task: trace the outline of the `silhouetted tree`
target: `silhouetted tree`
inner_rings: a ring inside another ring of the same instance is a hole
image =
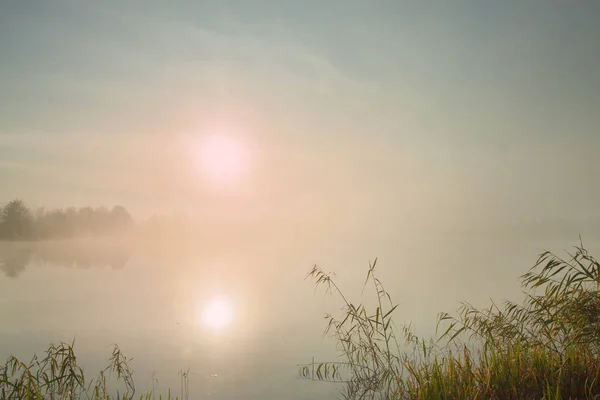
[[[86,235],[90,235],[95,233],[95,214],[93,208],[89,207],[83,207],[78,210],[78,219],[80,228],[82,234]]]
[[[104,207],[93,208],[87,207],[78,209],[71,207],[65,210],[61,209],[47,210],[43,208],[38,209],[33,215],[21,200],[13,200],[0,210],[0,239],[16,240],[21,239],[32,239],[71,238],[76,236],[109,235],[127,231],[134,225],[132,217],[124,207],[116,206],[110,211]]]
[[[23,239],[29,239],[32,235],[32,219],[30,211],[25,205],[23,201],[19,199],[16,199],[11,201],[3,207],[0,213],[0,234],[3,238],[12,240]]]
[[[127,210],[121,206],[116,206],[110,211],[109,218],[111,226],[111,230],[126,230],[130,228],[133,224],[133,220],[131,216]]]

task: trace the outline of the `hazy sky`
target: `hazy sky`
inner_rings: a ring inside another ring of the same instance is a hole
[[[459,229],[495,221],[568,221],[599,217],[600,137],[600,2],[594,1],[273,1],[19,1],[0,2],[0,202],[19,196],[33,206],[122,204],[139,216],[168,211],[272,216],[345,223],[348,230],[374,221],[411,226],[427,224]],[[189,148],[214,133],[236,136],[247,148],[252,160],[237,190],[219,191],[206,182]]]

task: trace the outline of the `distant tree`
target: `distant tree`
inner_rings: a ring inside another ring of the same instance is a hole
[[[48,222],[48,213],[44,207],[36,209],[33,221],[33,229],[35,238],[40,239],[44,239],[50,236],[50,228]]]
[[[69,237],[73,234],[70,230],[66,213],[61,209],[49,211],[46,217],[46,223],[48,230],[48,237],[57,237],[62,238]]]
[[[16,199],[11,201],[2,208],[0,215],[0,235],[4,238],[13,240],[22,239],[28,239],[32,238],[32,219],[30,210],[26,207],[24,202],[20,199]]]
[[[75,236],[81,233],[81,228],[79,218],[79,216],[75,207],[71,207],[66,209],[65,214],[65,227],[66,235],[70,237]]]
[[[120,206],[116,206],[109,212],[109,218],[112,230],[115,231],[123,231],[129,229],[133,224],[133,219],[129,213],[124,207]]]
[[[78,210],[78,217],[79,227],[82,234],[86,235],[90,235],[95,233],[96,229],[94,219],[94,212],[93,208],[89,207],[83,207]]]
[[[49,210],[40,208],[33,212],[28,209],[22,200],[17,199],[10,202],[5,206],[0,208],[0,239],[8,240],[31,239],[71,238],[76,236],[109,235],[128,231],[134,224],[133,219],[127,210],[121,206],[115,206],[110,210],[104,207],[93,208],[87,207],[77,209],[73,207],[65,209],[55,209]]]
[[[109,210],[103,206],[95,209],[94,208],[93,221],[94,230],[96,234],[106,234],[109,230]]]

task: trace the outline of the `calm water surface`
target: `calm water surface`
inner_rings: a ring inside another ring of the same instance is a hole
[[[293,399],[336,398],[340,386],[302,380],[297,377],[297,364],[310,362],[314,355],[319,361],[335,359],[335,344],[322,338],[325,311],[335,311],[337,302],[318,291],[304,277],[314,260],[325,264],[324,268],[336,271],[342,284],[351,292],[358,293],[369,255],[349,251],[343,246],[311,249],[317,260],[301,251],[269,254],[268,249],[231,251],[224,249],[206,249],[191,242],[186,245],[157,243],[125,244],[114,241],[80,240],[76,241],[0,244],[0,358],[5,359],[11,354],[28,360],[34,352],[41,353],[50,342],[71,341],[75,338],[77,354],[87,371],[96,373],[106,364],[113,343],[117,343],[132,362],[138,390],[151,390],[153,375],[158,379],[160,392],[169,387],[179,394],[179,371],[190,369],[189,387],[192,398],[235,399],[287,398]],[[461,299],[484,305],[490,297],[499,299],[519,295],[517,276],[530,267],[543,243],[559,251],[571,243],[557,240],[526,243],[514,240],[474,243],[474,238],[462,241],[446,238],[446,252],[428,252],[428,244],[398,244],[380,248],[380,275],[400,305],[397,322],[414,322],[418,333],[433,334],[437,312],[454,310]]]
[[[41,353],[50,342],[71,341],[75,338],[76,352],[87,371],[97,372],[105,365],[111,353],[111,345],[116,342],[126,355],[134,358],[132,365],[139,391],[152,388],[152,376],[159,380],[159,391],[164,392],[169,386],[178,394],[180,385],[179,371],[190,369],[189,390],[192,398],[237,399],[281,398],[300,399],[334,397],[339,389],[334,386],[301,380],[297,376],[296,364],[310,361],[312,354],[331,357],[335,354],[333,343],[322,340],[322,299],[313,295],[313,287],[302,279],[308,268],[295,270],[266,265],[248,255],[208,256],[181,246],[159,249],[137,248],[112,242],[75,241],[71,242],[2,244],[0,286],[0,357],[5,360],[11,353],[28,361],[34,352]]]

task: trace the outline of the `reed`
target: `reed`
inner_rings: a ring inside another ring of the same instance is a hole
[[[488,308],[478,309],[464,302],[455,315],[444,313],[439,314],[437,335],[427,340],[414,335],[410,325],[397,326],[392,319],[396,306],[376,274],[376,261],[369,266],[365,282],[373,291],[376,305],[370,308],[351,302],[331,276],[315,265],[308,275],[316,284],[339,296],[343,304],[340,316],[327,315],[327,333],[335,339],[342,361],[313,363],[298,366],[302,378],[342,383],[342,395],[348,399],[419,399],[600,399],[600,265],[581,244],[564,258],[547,251],[540,255],[535,265],[521,278],[526,297],[521,304],[507,301],[500,306],[493,303]]]
[[[93,377],[87,378],[82,367],[78,364],[73,340],[72,344],[62,343],[58,345],[50,344],[45,353],[44,357],[40,358],[36,355],[28,362],[24,362],[11,355],[0,369],[0,398],[4,400],[15,400],[19,399],[36,400],[73,400],[77,399],[100,400],[155,400],[155,393],[151,391],[137,396],[133,373],[129,364],[131,360],[124,355],[117,345],[115,344],[107,366]],[[180,397],[171,397],[170,389],[164,400],[188,400],[188,373],[181,375],[181,385],[185,390]],[[111,394],[110,385],[117,386],[116,393]],[[158,399],[162,400],[164,396],[160,395]]]

